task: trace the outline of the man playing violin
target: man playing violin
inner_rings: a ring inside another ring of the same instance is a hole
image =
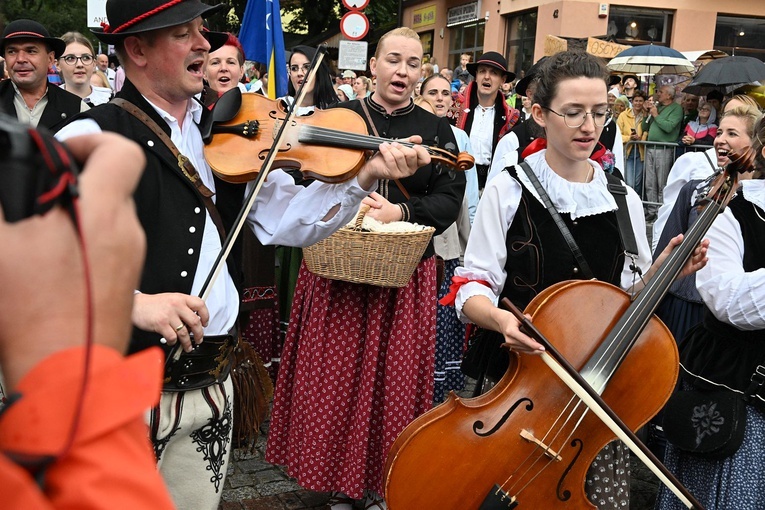
[[[244,186],[225,183],[214,177],[203,155],[203,140],[197,125],[204,109],[193,97],[203,90],[204,68],[209,51],[223,45],[221,34],[203,31],[203,18],[224,8],[205,4],[198,0],[107,0],[106,10],[110,25],[93,32],[102,41],[115,46],[126,73],[125,85],[116,97],[135,105],[137,112],[129,112],[130,104],[105,104],[81,116],[57,134],[62,139],[89,132],[116,131],[137,142],[143,148],[148,164],[135,194],[137,212],[147,237],[147,254],[139,288],[135,291],[132,318],[134,330],[129,349],[131,353],[159,344],[167,350],[179,341],[184,351],[178,360],[167,359],[162,399],[148,418],[158,465],[178,508],[217,509],[226,474],[232,427],[232,385],[229,375],[231,354],[237,339],[235,324],[240,303],[236,285],[238,267],[232,260],[212,285],[206,302],[197,297],[221,249],[221,229],[229,229],[243,201]],[[431,160],[425,149],[385,143],[352,181],[331,185],[317,182],[308,187],[296,186],[293,179],[279,170],[269,176],[248,216],[248,223],[262,243],[307,246],[325,237],[350,220],[379,179],[406,177]],[[168,136],[180,154],[174,155]],[[151,120],[139,120],[140,113]],[[419,136],[409,140],[419,144]]]

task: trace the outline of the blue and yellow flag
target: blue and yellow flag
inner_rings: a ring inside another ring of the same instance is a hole
[[[244,49],[247,59],[266,64],[268,69],[268,86],[266,91],[268,96],[273,99],[287,95],[287,70],[285,58],[284,38],[281,21],[279,0],[248,0],[238,37]]]

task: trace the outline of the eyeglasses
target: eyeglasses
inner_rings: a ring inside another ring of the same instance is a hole
[[[90,65],[94,60],[94,56],[89,54],[84,54],[79,56],[72,54],[61,56],[60,60],[66,63],[67,65],[74,66],[78,60],[85,66]]]
[[[295,73],[299,72],[302,69],[303,72],[307,74],[310,69],[310,63],[306,63],[300,66],[296,65],[293,65],[289,66],[289,68],[290,72]]]
[[[550,112],[563,118],[567,127],[575,129],[581,127],[584,123],[588,114],[591,116],[596,127],[603,127],[606,121],[608,110],[609,109],[605,108],[595,111],[587,111],[577,108],[570,109],[562,114],[555,111],[550,108],[542,106],[542,108]]]

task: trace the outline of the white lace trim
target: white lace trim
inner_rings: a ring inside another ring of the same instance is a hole
[[[608,183],[604,172],[598,163],[588,159],[589,164],[594,167],[593,179],[587,183],[570,182],[563,178],[552,170],[547,163],[544,156],[546,151],[542,150],[529,156],[525,160],[534,171],[543,187],[547,192],[553,204],[560,213],[569,213],[573,219],[599,214],[618,209],[613,197],[606,187]],[[538,199],[540,199],[533,185],[522,172],[518,172],[519,179],[526,188]]]
[[[765,210],[765,180],[759,179],[755,179],[751,180],[745,180],[741,182],[742,194],[746,200],[756,205],[761,209]]]

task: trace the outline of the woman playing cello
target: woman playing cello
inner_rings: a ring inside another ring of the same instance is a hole
[[[641,199],[628,187],[626,200],[632,229],[638,245],[638,257],[634,262],[625,257],[616,216],[617,204],[607,185],[616,179],[606,175],[600,166],[589,158],[607,118],[607,72],[598,57],[578,52],[562,52],[546,59],[537,77],[532,114],[535,122],[545,130],[543,142],[535,142],[537,152],[524,156],[528,168],[508,167],[488,183],[478,209],[466,251],[464,267],[457,269],[456,276],[468,281],[457,290],[455,305],[461,317],[485,329],[501,333],[503,341],[514,350],[526,353],[540,353],[544,348],[519,330],[519,322],[511,313],[496,307],[499,297],[507,297],[522,309],[542,290],[563,280],[596,278],[635,292],[653,275],[663,258],[651,267]],[[629,474],[628,453],[620,443],[612,443],[597,456],[590,469],[586,487],[589,500],[600,508],[628,508]],[[532,183],[535,176],[572,234],[592,274],[577,260]],[[687,270],[703,264],[705,249],[698,249]],[[665,255],[682,240],[679,236],[670,243]],[[491,356],[494,360],[501,355],[496,347]]]

